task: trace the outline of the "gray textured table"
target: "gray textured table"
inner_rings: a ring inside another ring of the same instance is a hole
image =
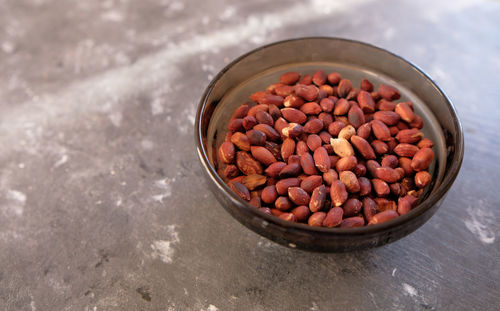
[[[500,303],[500,203],[498,186],[500,141],[500,1],[492,1],[263,1],[122,1],[0,0],[0,310],[441,310],[498,310]],[[284,248],[256,235],[233,220],[206,189],[193,143],[194,112],[201,94],[215,73],[237,56],[260,45],[287,38],[313,35],[338,36],[365,41],[388,49],[412,61],[432,76],[455,103],[465,130],[466,153],[462,170],[441,209],[429,222],[413,234],[393,244],[367,251],[343,254],[315,254]]]

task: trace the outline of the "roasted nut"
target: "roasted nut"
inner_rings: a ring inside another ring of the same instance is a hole
[[[305,133],[314,134],[318,133],[322,130],[324,125],[322,121],[316,118],[309,121],[305,124],[303,129]]]
[[[236,164],[238,168],[243,174],[247,175],[258,174],[262,174],[262,165],[246,152],[240,151],[236,153]]]
[[[288,188],[288,196],[289,198],[294,204],[299,205],[308,205],[310,200],[310,197],[308,193],[301,188],[299,187],[292,187]]]
[[[352,125],[348,125],[341,129],[341,130],[338,135],[338,138],[343,138],[347,140],[348,140],[354,135],[356,135],[356,130]]]
[[[347,114],[351,106],[349,102],[345,99],[344,98],[340,98],[335,104],[335,107],[333,111],[333,114],[337,116],[339,115],[343,115]]]
[[[364,197],[363,200],[363,213],[367,221],[369,222],[377,212],[376,209],[377,206],[374,200],[369,197]]]
[[[271,140],[272,141],[278,141],[276,140],[280,139],[280,134],[271,126],[267,124],[256,124],[253,129],[258,130],[266,134],[267,139]]]
[[[247,189],[251,190],[255,190],[257,188],[266,184],[267,179],[265,176],[257,174],[247,175],[242,181],[242,183]]]
[[[288,122],[300,124],[304,123],[306,121],[307,117],[303,112],[297,109],[293,108],[282,108],[281,111],[283,118],[287,120]]]
[[[350,171],[354,169],[358,163],[357,158],[354,156],[346,156],[348,157],[341,158],[337,161],[336,166],[336,168],[337,172],[348,171]]]
[[[377,205],[377,210],[380,211],[392,210],[396,210],[397,208],[396,202],[393,201],[386,198],[379,198],[381,197],[373,199]]]
[[[272,215],[271,209],[267,207],[262,207],[258,209],[260,210],[260,211],[267,214]]]
[[[366,166],[368,171],[372,177],[376,177],[376,168],[380,167],[380,165],[377,161],[373,160],[369,160],[366,162]]]
[[[361,137],[366,140],[368,139],[371,133],[371,123],[367,122],[359,127],[357,130],[357,134],[360,138]]]
[[[328,82],[332,85],[338,85],[341,80],[341,76],[340,74],[336,72],[331,72],[333,73],[328,74],[327,78]]]
[[[286,138],[285,140],[284,138],[281,148],[281,156],[284,161],[287,161],[290,156],[295,152],[295,147],[296,145],[294,140],[290,138]]]
[[[340,226],[342,228],[349,228],[360,227],[364,226],[365,222],[363,218],[364,217],[349,217],[342,220]]]
[[[371,183],[369,179],[365,177],[360,177],[359,176],[358,181],[360,188],[360,190],[359,195],[363,196],[367,195],[371,193]]]
[[[419,149],[417,146],[405,143],[400,143],[395,147],[393,151],[398,155],[402,157],[412,157],[416,154]]]
[[[278,176],[281,171],[287,164],[283,162],[276,162],[267,167],[265,171],[265,173],[269,176],[275,178],[273,177],[278,177]]]
[[[354,174],[358,177],[364,176],[366,173],[366,166],[364,164],[358,163],[354,168],[353,170],[352,170]]]
[[[401,119],[407,122],[407,123],[411,123],[415,118],[415,115],[412,109],[406,102],[402,102],[402,103],[397,104],[395,108],[395,112],[400,115]]]
[[[314,134],[312,134],[308,136],[306,143],[310,150],[314,152],[317,148],[321,147],[322,143],[322,139],[318,135]]]
[[[300,74],[296,72],[287,72],[280,76],[280,83],[288,85],[292,85],[296,83],[300,78]]]
[[[386,143],[379,140],[375,140],[371,142],[371,145],[373,149],[376,153],[380,155],[385,154],[388,152],[389,152],[389,147]]]
[[[314,189],[322,185],[322,177],[318,175],[310,175],[312,176],[308,176],[301,181],[300,187],[306,191],[308,193],[312,193]]]
[[[373,187],[374,191],[376,192],[378,196],[385,196],[389,195],[390,191],[390,189],[387,183],[384,181],[380,179],[375,178],[371,180]]]
[[[373,116],[374,120],[379,120],[386,124],[390,126],[395,125],[399,122],[400,118],[400,116],[396,113],[392,111],[376,111]]]
[[[275,186],[276,186],[276,190],[279,195],[286,195],[288,192],[288,188],[291,187],[298,187],[300,184],[300,180],[297,178],[285,178],[287,179],[282,179],[277,182]]]
[[[323,129],[328,129],[329,125],[333,122],[333,116],[329,113],[323,112],[318,115],[318,119],[322,121],[324,125]]]
[[[294,89],[292,86],[288,85],[278,85],[274,90],[276,94],[282,97],[286,97],[294,93]]]
[[[227,165],[223,172],[223,175],[227,178],[229,179],[237,177],[240,173],[240,172],[236,166],[234,165]]]
[[[235,158],[235,148],[233,143],[229,142],[223,142],[219,148],[219,157],[223,162],[228,164],[233,162]]]
[[[315,85],[320,86],[326,83],[327,77],[324,72],[323,70],[319,70],[313,75],[312,80],[312,81]]]
[[[264,188],[261,193],[261,199],[264,203],[269,204],[271,204],[276,201],[276,200],[278,196],[275,185],[271,185]]]
[[[298,222],[302,222],[308,219],[309,215],[310,215],[310,211],[308,207],[304,205],[302,205],[293,209],[291,212],[295,217]]]
[[[356,128],[358,128],[363,124],[365,123],[365,117],[363,112],[360,107],[356,104],[353,104],[350,109],[348,113],[348,120],[350,124]]]
[[[338,175],[336,171],[332,169],[329,170],[323,174],[323,179],[328,186],[329,186],[333,183],[332,182],[338,179]]]
[[[420,188],[423,188],[430,184],[431,180],[432,179],[430,174],[426,171],[420,171],[415,174],[415,185]]]
[[[331,183],[330,190],[330,195],[333,206],[339,207],[340,206],[347,200],[348,196],[348,194],[345,185],[339,180],[335,180]]]
[[[270,114],[264,111],[257,111],[256,116],[255,116],[258,123],[263,124],[267,124],[271,126],[274,124],[274,120]]]
[[[344,216],[349,217],[355,216],[356,215],[361,211],[362,207],[362,202],[355,198],[350,198],[343,204],[342,208],[344,212]]]
[[[228,185],[234,193],[244,200],[249,201],[250,199],[250,194],[248,189],[242,184],[238,182],[230,182]]]
[[[300,111],[307,115],[315,115],[315,116],[322,112],[322,109],[318,103],[314,102],[307,102],[300,107]],[[324,100],[329,100],[325,98]]]
[[[375,119],[376,120],[371,121],[371,127],[374,134],[376,138],[383,141],[387,141],[391,136],[391,133],[389,129],[386,124],[379,120]]]
[[[282,130],[288,126],[289,124],[284,118],[280,117],[275,121],[274,126],[274,128],[278,134],[282,134]]]
[[[398,90],[395,88],[391,86],[384,84],[380,84],[378,89],[377,91],[379,95],[388,100],[396,100],[400,98],[400,94]]]
[[[354,151],[350,143],[346,139],[342,138],[332,138],[331,140],[330,138],[330,143],[332,146],[335,153],[341,157],[353,156],[354,155]]]
[[[283,196],[277,198],[274,205],[275,205],[275,208],[281,211],[285,211],[289,210],[292,206],[292,204],[288,198]]]
[[[242,105],[236,109],[232,116],[232,119],[242,118],[246,117],[247,114],[249,110],[249,106],[247,104],[243,104],[245,105]]]
[[[325,185],[320,185],[313,190],[309,203],[309,208],[312,212],[316,212],[322,210],[325,204],[327,194]]]
[[[387,155],[383,157],[381,162],[381,166],[387,166],[385,167],[395,168],[398,166],[399,162],[398,158],[396,156],[392,155]]]
[[[322,172],[326,172],[330,169],[331,165],[330,160],[328,153],[324,147],[319,147],[314,151],[313,160],[314,158],[314,163],[317,169]]]
[[[368,225],[373,225],[382,223],[393,219],[398,217],[399,216],[397,212],[393,210],[386,210],[388,211],[381,212],[377,214],[375,214],[369,222]]]
[[[403,215],[409,212],[415,204],[416,204],[417,200],[416,198],[410,195],[405,195],[407,196],[401,197],[398,200],[397,213],[398,211],[399,215]]]
[[[325,98],[320,101],[320,107],[324,112],[331,113],[333,110],[335,105],[333,101],[329,98]]]
[[[423,138],[418,142],[417,146],[422,149],[425,148],[432,148],[434,144],[433,141],[427,138]]]
[[[411,129],[404,129],[399,131],[395,137],[400,143],[408,143],[413,144],[419,141],[423,138],[424,134],[419,130],[415,128]]]
[[[284,99],[283,106],[289,108],[299,108],[304,104],[304,100],[296,95],[293,94],[288,96]]]
[[[323,221],[322,225],[325,227],[331,228],[340,225],[343,215],[344,212],[342,208],[338,207],[333,207],[326,215],[326,216]]]
[[[309,85],[297,84],[294,89],[296,95],[310,102],[315,100],[318,96],[319,91],[317,87],[313,85]]]
[[[288,164],[280,171],[279,176],[281,178],[285,178],[294,177],[298,176],[301,172],[301,167],[299,163],[291,163],[289,164]]]
[[[316,171],[314,160],[312,156],[308,153],[304,153],[304,154],[300,156],[300,162],[303,172],[308,175],[316,175],[317,173],[317,169]]]
[[[402,176],[394,169],[390,167],[387,167],[383,166],[382,167],[378,167],[375,171],[376,177],[388,183],[392,183],[396,182],[402,178],[404,176]]]
[[[376,158],[375,153],[373,149],[367,141],[363,138],[359,136],[355,135],[351,137],[351,142],[359,153],[367,160],[374,159]]]
[[[377,109],[383,111],[394,111],[396,105],[394,102],[385,100],[386,99],[381,99],[377,104]]]
[[[349,171],[343,171],[339,173],[339,177],[340,181],[344,184],[347,191],[351,193],[356,193],[360,191],[360,186],[358,180],[356,176],[353,172]]]
[[[300,156],[304,154],[309,152],[309,149],[306,143],[307,142],[302,141],[298,141],[296,144],[296,154]]]
[[[348,79],[342,79],[339,83],[337,91],[338,96],[341,97],[346,97],[351,90],[352,88],[352,84],[350,80]]]
[[[326,213],[322,212],[315,212],[310,216],[308,220],[308,224],[311,226],[314,226],[321,227],[326,216]]]
[[[434,153],[431,148],[422,148],[415,153],[411,162],[411,168],[416,171],[422,171],[428,168],[432,162],[432,161],[434,157]]]
[[[292,213],[284,213],[278,216],[281,219],[288,221],[295,222],[297,221],[295,215]]]
[[[295,123],[289,123],[289,124],[287,127],[283,128],[281,133],[286,137],[291,139],[299,137],[303,132],[303,126],[299,124]]]
[[[231,142],[235,145],[240,149],[244,151],[250,151],[250,143],[248,137],[244,134],[240,132],[235,132],[231,137]]]
[[[372,92],[374,88],[372,83],[368,80],[365,78],[364,77],[361,81],[360,86],[361,90],[369,92]]]
[[[271,152],[264,147],[258,146],[252,146],[251,149],[252,156],[256,159],[262,163],[266,165],[269,165],[277,161],[276,159]]]
[[[422,118],[418,115],[415,115],[415,116],[414,120],[410,123],[409,124],[410,127],[413,128],[421,129],[423,126],[423,122]]]
[[[256,146],[261,146],[265,145],[266,140],[266,136],[263,132],[256,130],[251,130],[246,133],[246,134],[251,145]]]

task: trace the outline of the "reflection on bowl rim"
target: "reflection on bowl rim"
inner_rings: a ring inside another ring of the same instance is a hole
[[[195,123],[195,136],[198,154],[203,165],[208,172],[212,181],[235,201],[240,202],[252,212],[256,216],[268,222],[277,224],[283,227],[293,228],[299,230],[303,230],[320,233],[328,233],[340,235],[363,235],[402,225],[408,221],[419,216],[429,209],[441,199],[447,192],[456,178],[460,169],[463,160],[464,146],[463,130],[459,120],[458,115],[454,106],[446,95],[432,79],[417,66],[401,57],[391,52],[371,44],[349,39],[330,37],[302,37],[275,42],[259,47],[244,54],[236,58],[221,70],[211,81],[205,90],[201,98],[197,111]],[[398,59],[413,68],[436,88],[439,93],[445,100],[451,113],[456,118],[453,118],[453,124],[456,130],[455,153],[448,170],[445,175],[438,188],[416,207],[407,213],[389,221],[379,224],[354,228],[332,228],[309,226],[308,224],[291,222],[263,212],[248,203],[235,194],[226,184],[216,171],[209,161],[205,148],[202,141],[201,116],[206,107],[208,98],[218,80],[232,67],[240,61],[254,53],[272,46],[294,41],[307,40],[310,39],[318,39],[343,41],[355,44],[363,45],[378,50]]]

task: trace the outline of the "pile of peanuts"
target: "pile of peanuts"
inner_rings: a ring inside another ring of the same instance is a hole
[[[335,72],[327,74],[321,69],[312,75],[301,76],[298,72],[287,72],[280,77],[280,81],[250,96],[251,102],[244,103],[235,110],[228,125],[228,132],[218,151],[218,172],[237,195],[262,211],[288,221],[306,223],[312,226],[335,227],[346,228],[377,224],[393,219],[410,211],[416,204],[425,187],[431,183],[431,176],[427,170],[434,158],[433,142],[422,134],[423,119],[414,112],[413,102],[394,102],[401,97],[399,90],[389,85],[380,84],[376,92],[370,80],[362,79],[359,88],[353,87],[352,82]]]

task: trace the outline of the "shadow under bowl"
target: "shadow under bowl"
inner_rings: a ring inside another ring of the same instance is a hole
[[[282,41],[258,48],[236,59],[217,74],[203,94],[196,114],[195,135],[197,149],[209,186],[223,207],[238,221],[255,232],[278,243],[289,247],[315,251],[335,252],[356,250],[379,246],[398,240],[419,228],[436,212],[454,181],[461,166],[464,149],[463,132],[454,107],[444,93],[425,73],[409,62],[383,49],[361,42],[337,38],[313,37]],[[320,69],[329,72],[335,71],[352,81],[354,86],[359,85],[362,78],[368,78],[376,87],[382,82],[398,88],[401,93],[401,101],[412,101],[416,111],[424,121],[423,134],[435,142],[433,149],[436,156],[429,170],[433,178],[432,184],[428,186],[418,205],[408,213],[390,221],[377,225],[346,229],[317,227],[285,221],[260,211],[234,194],[217,173],[217,149],[224,139],[228,122],[237,107],[248,100],[249,95],[279,81],[280,75],[288,71],[296,71],[302,74],[311,74]]]

